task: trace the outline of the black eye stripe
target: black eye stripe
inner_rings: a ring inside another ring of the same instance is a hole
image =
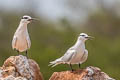
[[[82,36],[86,36],[84,35],[79,35]]]
[[[22,17],[22,19],[28,19],[28,17]]]
[[[28,19],[28,17],[24,17],[24,19]]]

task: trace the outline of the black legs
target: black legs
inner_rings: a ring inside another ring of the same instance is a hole
[[[25,51],[25,54],[28,59],[28,51]],[[19,56],[20,54],[19,50],[16,50],[18,54]]]
[[[73,71],[74,71],[71,64],[70,63],[70,67],[73,73]]]
[[[28,58],[28,51],[24,52],[26,53],[26,57]]]
[[[72,68],[72,64],[69,64],[72,71],[73,73],[74,69]],[[79,70],[81,68],[81,64],[79,62],[78,66],[79,64]]]
[[[79,68],[81,68],[81,64],[79,62],[78,66],[79,64]]]
[[[19,51],[17,50],[18,55],[19,55]]]

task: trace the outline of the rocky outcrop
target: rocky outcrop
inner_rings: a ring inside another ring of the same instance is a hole
[[[72,72],[73,71],[66,71],[58,72],[54,72],[49,80],[116,80],[114,79],[109,77],[106,73],[102,72],[99,68],[90,66],[91,67],[88,67],[85,69],[76,70]]]
[[[12,56],[7,59],[4,63],[2,67],[0,67],[0,80],[43,80],[42,73],[41,75],[40,69],[38,65],[35,61],[31,59],[28,59],[24,56],[21,55],[17,56]],[[68,71],[54,72],[50,78],[49,80],[116,80],[110,77],[105,73],[100,70],[99,68],[90,66],[90,67],[85,68],[87,69],[82,69],[76,70],[72,72],[73,71]]]
[[[17,56],[12,56],[7,59],[4,63],[2,67],[0,67],[0,80],[43,80],[42,73],[41,75],[40,69],[38,65],[35,61],[31,59],[28,59],[24,56],[21,55]]]

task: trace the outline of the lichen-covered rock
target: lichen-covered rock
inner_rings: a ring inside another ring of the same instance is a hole
[[[88,67],[85,69],[76,70],[72,72],[73,71],[66,71],[58,72],[54,72],[49,80],[116,80],[114,79],[109,77],[106,73],[102,72],[99,68],[90,66],[91,67]]]
[[[11,75],[0,79],[1,80],[14,80],[15,78],[15,77]]]
[[[33,73],[32,72],[33,76],[33,79],[36,80],[43,80],[42,74],[41,74],[39,66],[34,60],[30,59],[29,60],[30,69],[31,69]]]
[[[8,76],[4,78],[0,78],[0,80],[28,80],[26,78],[22,77],[15,77],[11,75],[9,76]]]
[[[7,59],[4,63],[2,67],[0,69],[0,80],[43,80],[42,73],[41,75],[40,69],[38,65],[35,61],[31,59],[28,59],[24,56],[21,55],[17,56],[12,56]]]

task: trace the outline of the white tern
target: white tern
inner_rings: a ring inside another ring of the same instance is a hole
[[[86,35],[88,34],[82,33],[81,33],[78,38],[76,43],[74,44],[76,45],[74,45],[66,51],[66,52],[63,56],[59,58],[54,61],[50,62],[49,66],[52,65],[52,67],[53,67],[59,64],[69,64],[73,72],[72,65],[73,64],[79,64],[79,68],[80,68],[80,64],[84,63],[87,59],[88,55],[88,51],[85,47],[85,41],[93,37]]]
[[[19,55],[19,52],[24,52],[25,50],[26,53],[26,57],[27,55],[27,50],[30,48],[31,44],[30,38],[28,32],[27,25],[33,20],[35,19],[30,17],[31,16],[25,15],[24,15],[21,20],[19,25],[15,33],[14,34],[12,42],[12,48],[16,50],[18,53]]]

